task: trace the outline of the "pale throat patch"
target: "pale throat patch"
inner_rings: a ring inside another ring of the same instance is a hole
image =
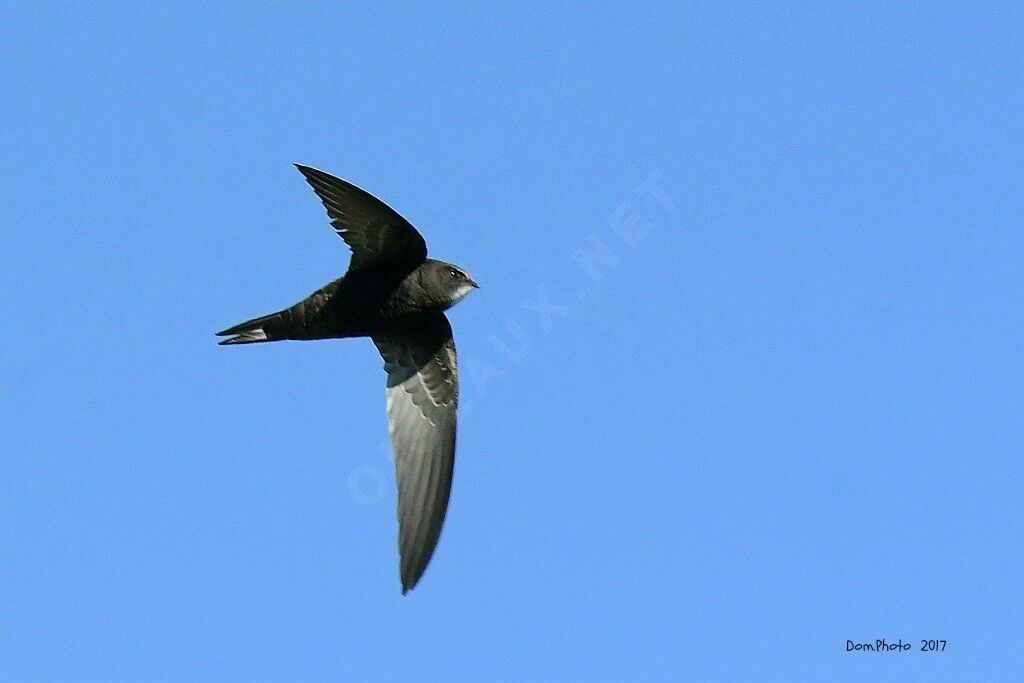
[[[452,305],[459,302],[464,298],[475,288],[468,284],[462,284],[456,290],[452,299]]]

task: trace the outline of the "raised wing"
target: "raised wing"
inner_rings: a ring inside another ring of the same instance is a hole
[[[398,486],[398,504],[400,571],[403,594],[413,587],[421,577],[434,551],[443,525],[450,494],[454,462],[458,392],[458,376],[456,352],[450,325],[442,313],[416,329],[373,340],[384,359],[387,375],[387,412]]]
[[[410,271],[426,259],[427,249],[424,239],[412,225],[386,204],[354,185],[322,171],[310,167],[295,164],[322,201],[336,231],[352,250],[351,270],[379,267],[407,267]]]

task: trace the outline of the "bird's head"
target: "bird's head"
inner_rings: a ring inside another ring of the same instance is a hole
[[[461,268],[452,264],[431,259],[424,264],[421,285],[427,293],[431,300],[443,310],[449,308],[460,301],[474,289],[478,287],[477,283]]]

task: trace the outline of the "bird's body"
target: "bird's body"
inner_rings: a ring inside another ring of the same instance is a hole
[[[359,188],[314,168],[298,166],[325,205],[336,231],[352,249],[352,259],[348,272],[289,308],[236,325],[216,334],[229,337],[219,343],[226,345],[259,343],[271,341],[371,337],[385,361],[389,431],[397,471],[400,566],[403,594],[417,583],[431,557],[441,530],[449,498],[454,460],[458,383],[457,359],[450,325],[444,312],[478,286],[463,270],[446,262],[426,258],[426,243],[413,226],[386,205]]]
[[[283,340],[306,340],[357,337],[371,337],[394,330],[396,326],[417,325],[423,318],[440,314],[467,294],[475,285],[465,284],[453,293],[455,300],[430,297],[424,281],[434,271],[456,269],[452,265],[430,258],[411,272],[405,273],[395,269],[387,269],[350,272],[326,285],[292,306],[272,314],[241,323],[218,334],[236,336],[220,341],[221,345]]]

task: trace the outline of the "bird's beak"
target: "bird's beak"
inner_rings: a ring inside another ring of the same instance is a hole
[[[474,280],[470,279],[468,281],[470,285],[474,288],[479,288],[479,286]]]

